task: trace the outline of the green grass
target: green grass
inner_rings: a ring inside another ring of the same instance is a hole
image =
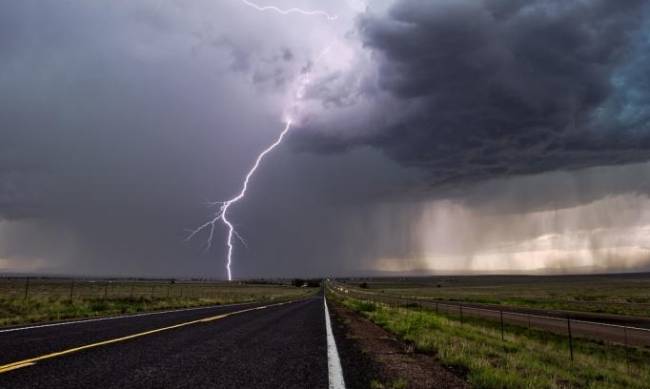
[[[402,378],[400,378],[396,380],[391,382],[385,383],[383,383],[377,380],[372,380],[370,384],[370,388],[373,389],[405,389],[409,386],[406,380]]]
[[[366,281],[369,291],[406,297],[494,304],[535,308],[650,317],[650,274],[631,274],[627,275],[546,276],[480,276],[434,277],[415,279]],[[358,287],[360,283],[354,283],[349,286]]]
[[[402,339],[414,343],[417,350],[436,354],[444,364],[455,367],[461,371],[468,371],[467,379],[474,388],[650,388],[650,350],[633,348],[629,350],[631,363],[628,373],[625,348],[586,340],[574,340],[574,362],[570,361],[567,338],[539,331],[531,331],[518,327],[507,327],[505,341],[501,340],[500,328],[494,323],[472,319],[463,322],[427,311],[421,311],[416,308],[395,308],[380,304],[374,304],[348,298],[338,300],[348,307],[362,314]]]
[[[31,280],[26,298],[26,280],[0,280],[0,326],[23,324],[29,323],[133,313],[170,309],[222,304],[252,302],[270,302],[303,297],[315,292],[315,288],[298,288],[285,285],[253,285],[222,283],[173,283],[158,281],[105,281],[99,282],[60,280]]]

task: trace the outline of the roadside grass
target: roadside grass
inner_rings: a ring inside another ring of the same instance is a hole
[[[236,303],[257,302],[272,302],[304,297],[315,292],[315,288],[301,288],[279,285],[241,285],[231,286],[227,284],[168,284],[157,282],[120,283],[116,282],[109,285],[90,286],[79,283],[76,287],[67,284],[62,288],[60,283],[44,282],[46,283],[33,282],[29,296],[25,297],[22,290],[12,293],[0,290],[0,326],[4,326],[69,319],[76,319],[154,311]]]
[[[574,338],[574,363],[570,359],[566,337],[515,326],[506,326],[505,341],[501,340],[500,326],[492,322],[466,318],[462,323],[456,319],[416,308],[396,308],[349,298],[337,298],[336,299],[347,307],[362,314],[406,342],[412,342],[418,351],[435,354],[442,362],[454,370],[467,372],[467,380],[473,387],[481,388],[650,388],[650,349],[631,348],[627,351],[630,359],[630,364],[628,369],[625,347]]]
[[[402,378],[400,378],[392,382],[384,383],[378,380],[372,380],[370,384],[370,388],[373,389],[405,389],[409,386],[406,380]]]

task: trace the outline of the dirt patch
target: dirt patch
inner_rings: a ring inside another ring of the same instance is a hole
[[[385,330],[358,314],[338,304],[332,304],[331,309],[340,334],[337,338],[342,352],[341,358],[345,359],[344,350],[359,350],[361,361],[355,362],[367,365],[371,362],[374,380],[383,384],[385,388],[408,388],[413,389],[446,388],[470,388],[464,380],[445,368],[435,356],[420,353],[416,352],[412,344],[402,342]],[[365,380],[355,381],[352,375],[350,382],[346,381],[348,388],[362,388],[372,387],[370,377],[366,374]],[[343,369],[347,379],[348,374],[345,370],[353,370],[355,366],[350,367],[344,362]]]

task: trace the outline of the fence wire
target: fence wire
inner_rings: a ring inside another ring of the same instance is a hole
[[[357,290],[343,284],[333,283],[331,285],[336,293],[363,300],[368,300],[396,307],[421,307],[442,314],[455,316],[462,320],[468,318],[482,319],[496,322],[502,325],[512,325],[540,331],[544,331],[567,336],[570,343],[576,337],[594,340],[627,346],[650,347],[650,329],[575,319],[567,313],[565,317],[516,312],[505,310],[478,307],[473,303],[452,302],[417,299]]]

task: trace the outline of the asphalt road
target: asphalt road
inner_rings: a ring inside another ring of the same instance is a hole
[[[328,359],[323,296],[316,296],[305,300],[253,310],[261,305],[237,305],[116,319],[86,322],[5,332],[0,331],[0,388],[328,388]],[[225,313],[240,312],[225,317]],[[20,361],[26,361],[19,365],[10,365]],[[70,352],[62,354],[55,354],[66,350]]]

